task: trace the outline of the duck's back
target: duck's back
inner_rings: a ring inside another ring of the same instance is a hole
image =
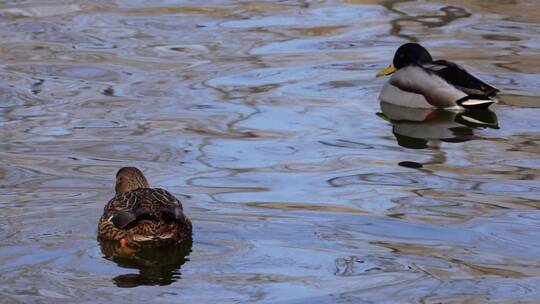
[[[159,188],[139,188],[116,196],[108,202],[104,209],[104,213],[100,220],[99,229],[99,234],[102,238],[119,240],[124,238],[131,242],[161,241],[168,240],[180,241],[187,238],[191,237],[191,222],[184,216],[182,205],[179,200],[167,191]]]
[[[106,206],[104,210],[112,213],[120,211],[136,213],[137,216],[142,216],[156,220],[160,218],[162,212],[170,212],[174,213],[176,209],[183,210],[181,204],[174,196],[164,189],[156,188],[140,188],[115,196]]]
[[[438,60],[433,62],[426,68],[457,88],[467,94],[474,97],[482,97],[486,98],[495,96],[499,90],[491,85],[483,81],[456,63],[444,60]]]

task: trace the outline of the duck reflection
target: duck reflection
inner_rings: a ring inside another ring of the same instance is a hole
[[[393,132],[399,145],[407,148],[416,149],[420,149],[427,148],[429,141],[438,140],[446,142],[464,142],[475,138],[474,131],[475,128],[491,128],[498,129],[498,123],[496,114],[488,109],[482,109],[474,110],[470,109],[452,110],[430,108],[426,109],[412,108],[394,105],[385,102],[381,102],[381,107],[382,113],[378,113],[379,116],[391,122],[393,126]]]
[[[176,281],[181,278],[180,268],[188,260],[187,256],[191,253],[192,241],[185,241],[178,245],[156,248],[139,248],[121,247],[119,243],[115,241],[100,240],[100,244],[101,250],[105,258],[116,263],[120,267],[124,268],[139,269],[139,274],[125,274],[114,277],[113,280],[118,287],[135,287],[143,285],[151,286],[154,285],[168,285]]]

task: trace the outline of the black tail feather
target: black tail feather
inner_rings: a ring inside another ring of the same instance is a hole
[[[162,208],[161,211],[163,218],[173,221],[184,219],[184,216],[183,211],[180,207],[176,207],[172,208],[173,207],[170,207],[166,208]]]
[[[456,103],[464,108],[469,109],[484,109],[488,108],[491,104],[495,103],[495,100],[487,98],[486,96],[480,96],[468,95],[456,101]]]

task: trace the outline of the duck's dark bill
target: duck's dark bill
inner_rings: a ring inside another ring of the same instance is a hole
[[[387,67],[387,68],[380,71],[376,74],[376,77],[386,76],[391,74],[397,71],[396,70],[394,66],[395,65],[391,65]]]

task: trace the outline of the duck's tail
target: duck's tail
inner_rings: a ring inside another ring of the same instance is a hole
[[[485,109],[487,108],[494,103],[497,103],[497,100],[492,98],[488,98],[483,96],[481,97],[468,95],[456,101],[457,104],[464,108],[469,109]]]

